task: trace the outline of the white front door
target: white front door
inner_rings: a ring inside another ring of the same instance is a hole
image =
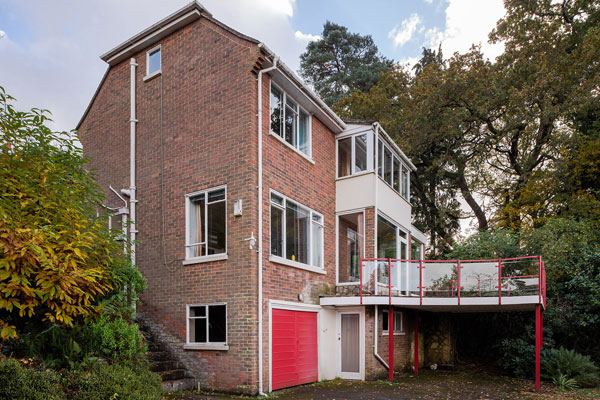
[[[336,323],[337,329],[337,354],[338,376],[345,379],[364,379],[364,344],[365,340],[364,317],[364,309],[347,309],[349,310],[338,311]]]

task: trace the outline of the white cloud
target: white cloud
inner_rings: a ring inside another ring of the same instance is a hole
[[[318,35],[308,34],[303,33],[300,31],[296,31],[295,34],[295,38],[299,41],[307,44],[312,41],[315,41],[322,40],[322,37]]]
[[[488,44],[488,35],[495,26],[497,21],[504,16],[505,12],[502,0],[491,0],[474,2],[469,0],[448,0],[446,11],[445,29],[442,31],[435,27],[426,31],[424,47],[437,48],[441,42],[444,57],[449,57],[455,52],[463,53],[468,51],[472,44],[481,44],[482,52],[492,60],[503,52],[503,44]]]
[[[388,37],[393,40],[394,47],[401,47],[405,44],[411,39],[417,28],[422,22],[421,18],[417,13],[412,13],[409,18],[402,21],[400,25],[395,27],[388,33]]]
[[[433,0],[424,0],[426,3],[431,4],[433,3]]]
[[[2,30],[0,30],[0,39],[4,38],[5,36],[6,38],[6,32]]]
[[[69,130],[74,128],[90,100],[107,67],[99,56],[154,23],[187,4],[190,0],[142,0],[130,1],[114,0],[92,1],[66,0],[62,1],[32,0],[25,2],[18,0],[3,0],[5,9],[9,10],[6,17],[17,21],[27,32],[27,40],[16,42],[16,33],[0,39],[0,82],[10,94],[18,99],[18,108],[23,109],[34,107],[46,108],[52,111],[55,122],[51,125],[54,130]],[[306,42],[298,39],[289,19],[294,15],[295,0],[258,0],[251,2],[244,0],[201,0],[202,4],[219,20],[237,30],[264,42],[274,51],[293,69],[298,69],[299,55],[305,50]]]

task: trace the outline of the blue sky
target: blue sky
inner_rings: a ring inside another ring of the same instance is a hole
[[[187,0],[0,0],[0,85],[19,100],[20,108],[40,107],[52,110],[55,122],[53,128],[59,130],[73,129],[91,98],[106,68],[98,56],[186,4]],[[205,0],[201,2],[216,18],[242,32],[263,41],[283,59],[294,71],[298,69],[299,57],[309,40],[317,38],[327,20],[346,26],[353,32],[371,35],[382,53],[387,57],[410,65],[418,59],[423,46],[436,47],[441,43],[445,56],[468,50],[472,43],[481,43],[483,52],[492,59],[501,52],[502,46],[486,44],[487,35],[504,12],[501,0],[368,0]]]

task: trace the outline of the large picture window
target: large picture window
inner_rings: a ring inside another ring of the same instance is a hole
[[[226,304],[209,304],[207,305],[187,305],[187,344],[227,344],[227,319]]]
[[[310,157],[310,121],[308,113],[303,110],[293,99],[275,85],[271,83],[270,106],[270,131],[295,148],[304,154]]]
[[[186,195],[186,259],[191,259],[204,256],[222,254],[226,253],[226,187],[222,187]]]
[[[300,263],[323,268],[323,219],[322,215],[289,199],[282,195],[272,192],[271,197],[271,255]]]

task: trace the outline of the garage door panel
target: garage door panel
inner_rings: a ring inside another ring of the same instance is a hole
[[[318,350],[317,327],[317,313],[309,312],[272,309],[272,389],[277,389],[318,381]]]

